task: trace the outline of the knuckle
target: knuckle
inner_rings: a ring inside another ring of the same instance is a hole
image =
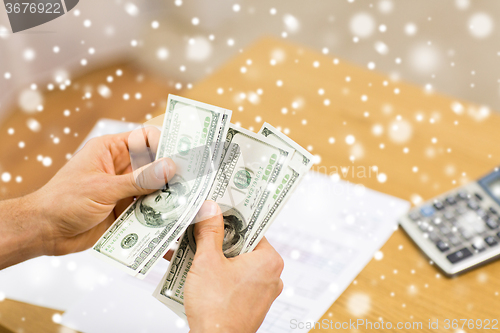
[[[268,260],[267,265],[271,271],[273,275],[280,275],[284,268],[284,261],[282,257],[275,251],[273,251],[273,253],[268,256]]]
[[[284,284],[281,278],[278,280],[277,295],[278,297],[282,292],[284,288]]]
[[[277,255],[277,269],[281,275],[282,270],[283,271],[285,263],[284,262],[283,258],[278,254]]]
[[[196,228],[195,229],[195,238],[202,238],[213,237],[214,235],[218,235],[220,232],[220,228],[218,225],[210,224],[205,224],[201,226],[200,225]]]
[[[102,140],[103,140],[102,137],[97,137],[89,140],[85,145],[87,147],[92,148],[97,146],[101,144]]]

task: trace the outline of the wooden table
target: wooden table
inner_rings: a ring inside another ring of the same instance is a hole
[[[292,138],[318,156],[320,163],[312,169],[326,173],[339,172],[342,179],[408,200],[425,200],[482,175],[499,163],[500,117],[483,108],[402,82],[395,82],[383,75],[283,41],[269,38],[260,40],[226,65],[182,95],[233,110],[232,122],[257,131],[264,120],[281,127]],[[382,260],[372,260],[322,318],[343,322],[358,318],[351,312],[358,299],[369,300],[365,314],[360,317],[373,322],[424,322],[424,329],[420,332],[431,332],[426,325],[429,320],[499,318],[500,264],[495,262],[454,279],[445,278],[419,251],[402,230],[397,230],[381,250],[384,254]],[[5,134],[8,124],[1,128],[0,154],[15,159],[24,167],[23,183],[2,184],[0,191],[7,197],[41,185],[48,179],[34,173],[42,169],[33,155],[30,163],[22,161],[23,153],[17,150],[17,142]],[[14,326],[5,324],[12,313],[13,301],[4,301],[0,306],[0,322],[12,330],[25,327],[25,332],[32,332],[19,319]],[[139,112],[121,108],[129,107],[131,102],[116,101],[112,109],[127,116],[127,120],[142,120],[147,109],[144,104]],[[37,152],[62,157],[54,161],[53,171],[63,163],[63,157],[67,152],[50,143],[42,143]],[[66,120],[55,110],[54,131],[61,131]],[[378,171],[364,176],[358,173],[359,167]],[[149,88],[161,84],[149,78]],[[346,137],[354,136],[354,143],[347,144]],[[152,92],[150,99],[162,98]],[[44,316],[52,315],[55,311],[47,310]],[[16,147],[6,148],[7,140]],[[77,122],[73,127],[83,133]],[[24,119],[16,126],[22,129]],[[165,98],[168,91],[161,88]],[[39,147],[35,140],[32,145]]]

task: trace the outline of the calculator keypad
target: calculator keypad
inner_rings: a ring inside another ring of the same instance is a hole
[[[424,238],[433,243],[440,252],[444,254],[450,263],[454,264],[500,244],[500,221],[497,209],[485,206],[483,196],[479,193],[472,193],[462,190],[453,195],[449,195],[442,199],[437,199],[428,204],[413,210],[408,214],[409,219],[416,223]]]

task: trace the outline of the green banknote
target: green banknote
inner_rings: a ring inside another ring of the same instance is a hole
[[[279,175],[269,196],[262,209],[263,211],[260,215],[256,223],[256,227],[252,228],[250,236],[248,237],[244,246],[244,252],[248,252],[252,251],[262,238],[287,200],[302,178],[312,166],[312,154],[289,138],[281,132],[268,123],[265,122],[258,134],[266,137],[269,142],[284,146],[292,151],[292,157],[289,164],[285,166],[283,170]]]
[[[209,194],[208,198],[218,203],[223,213],[225,235],[223,247],[223,251],[226,257],[233,257],[241,253],[244,249],[245,240],[251,235],[251,231],[263,210],[263,206],[270,194],[283,169],[289,162],[291,158],[291,150],[268,141],[264,137],[231,125],[228,131],[226,141],[224,145],[223,160]],[[156,290],[154,295],[178,314],[184,312],[183,299],[183,289],[187,275],[192,264],[196,250],[196,243],[193,235],[194,225],[191,225],[181,238],[178,248],[173,256],[168,270],[162,281]]]
[[[171,157],[177,166],[177,173],[164,188],[158,190],[153,193],[139,198],[128,207],[109,228],[93,247],[93,253],[132,275],[145,275],[156,261],[173,245],[177,237],[190,223],[200,206],[200,198],[206,197],[217,170],[222,152],[222,145],[229,122],[231,111],[180,97],[169,95],[167,109],[163,125],[156,158]]]

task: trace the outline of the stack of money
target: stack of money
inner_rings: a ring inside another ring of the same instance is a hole
[[[93,247],[94,253],[131,274],[143,278],[155,263],[173,246],[177,245],[168,270],[153,295],[180,316],[185,317],[184,309],[183,288],[196,251],[192,223],[204,200],[209,199],[218,203],[223,213],[225,233],[223,251],[226,257],[233,257],[243,253],[252,251],[259,242],[301,179],[312,166],[312,155],[275,128],[265,122],[257,134],[230,124],[231,111],[176,96],[170,94],[156,158],[171,157],[177,166],[177,173],[163,189],[137,199],[117,219]]]

